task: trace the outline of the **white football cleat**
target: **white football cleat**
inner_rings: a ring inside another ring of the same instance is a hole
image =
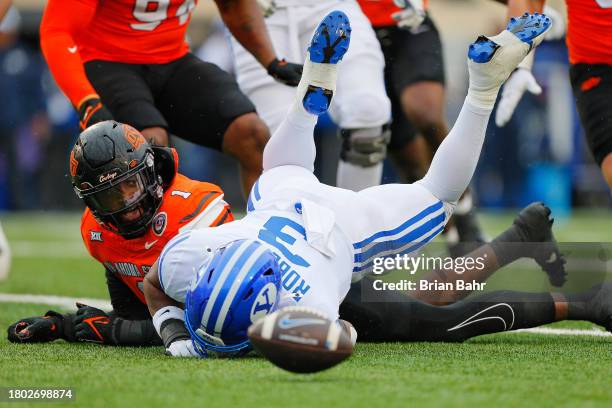
[[[487,109],[491,109],[495,102],[499,89],[505,81],[532,49],[541,43],[545,33],[551,28],[551,20],[545,15],[536,13],[532,14],[526,13],[520,17],[511,19],[507,26],[506,30],[491,38],[481,36],[473,43],[469,47],[468,55],[469,85],[468,99],[475,105]]]
[[[321,115],[328,110],[336,88],[337,72],[337,64],[341,61],[349,46],[351,33],[351,28],[348,17],[342,11],[332,11],[322,21],[316,29],[310,44],[304,65],[302,77],[297,90],[297,98],[307,112],[314,115]]]

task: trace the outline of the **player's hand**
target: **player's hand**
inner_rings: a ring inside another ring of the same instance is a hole
[[[394,4],[403,10],[394,13],[390,16],[396,21],[399,28],[410,30],[414,29],[421,25],[426,16],[422,0],[394,0]]]
[[[78,309],[74,319],[75,327],[75,336],[78,341],[89,342],[104,344],[117,344],[113,336],[113,331],[116,318],[110,316],[105,312],[99,309],[79,303],[77,304]]]
[[[502,92],[501,98],[498,104],[495,120],[496,125],[499,127],[505,126],[512,116],[514,111],[525,91],[529,92],[536,95],[540,94],[542,90],[529,70],[522,68],[517,68],[510,76],[504,85]]]
[[[64,333],[64,322],[66,318],[62,315],[53,311],[48,311],[44,316],[24,318],[8,327],[8,340],[15,343],[30,343],[49,342],[61,338],[65,338]]]
[[[96,123],[108,120],[112,120],[113,118],[110,112],[102,104],[98,97],[93,97],[82,102],[77,108],[79,116],[79,123],[81,131]]]
[[[257,2],[265,18],[269,17],[270,16],[276,11],[277,7],[276,2],[273,0],[257,0]]]
[[[201,357],[194,348],[192,340],[190,339],[183,339],[177,340],[171,343],[166,350],[166,355],[177,357]]]
[[[284,60],[275,59],[268,65],[267,70],[268,74],[272,76],[277,81],[289,86],[297,86],[302,76],[303,66],[299,64],[290,63]]]

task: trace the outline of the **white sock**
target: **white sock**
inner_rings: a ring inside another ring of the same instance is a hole
[[[286,117],[274,133],[266,145],[263,154],[263,168],[264,172],[274,167],[285,165],[296,165],[314,172],[314,162],[316,155],[316,150],[313,135],[314,130],[318,117],[305,111],[300,100],[300,103],[295,103],[288,112]]]
[[[436,197],[442,201],[452,203],[456,203],[469,185],[479,159],[491,110],[476,107],[467,98],[452,129],[437,150],[426,176],[417,182],[425,187]]]

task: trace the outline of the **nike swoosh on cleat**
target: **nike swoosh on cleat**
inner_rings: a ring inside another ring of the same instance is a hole
[[[556,261],[557,259],[557,254],[554,252],[552,252],[548,260],[546,260],[546,263],[552,263]]]
[[[326,320],[316,319],[305,318],[299,319],[295,319],[285,318],[279,322],[279,328],[284,329],[289,329],[307,325],[319,325],[326,324]]]

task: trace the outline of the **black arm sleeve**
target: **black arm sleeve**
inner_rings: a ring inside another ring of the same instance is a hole
[[[127,285],[120,280],[116,275],[107,269],[106,272],[106,280],[114,315],[121,318],[131,320],[150,320],[151,318],[146,305],[140,301]]]
[[[141,302],[127,286],[114,274],[106,269],[106,276],[107,284],[113,310],[110,315],[117,318],[113,332],[114,341],[118,345],[162,345],[162,342],[153,325],[147,306]]]

